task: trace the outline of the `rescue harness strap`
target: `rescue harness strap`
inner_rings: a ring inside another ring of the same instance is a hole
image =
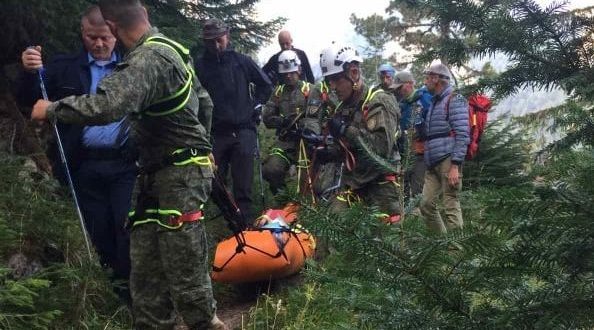
[[[183,62],[187,77],[184,83],[176,92],[169,96],[159,99],[144,109],[142,113],[151,116],[163,116],[168,115],[183,109],[189,100],[192,90],[193,81],[195,76],[194,69],[191,64],[191,59],[189,50],[180,44],[168,38],[158,36],[149,37],[144,43],[145,45],[157,44],[172,49],[179,57],[182,62]]]
[[[182,213],[181,211],[173,209],[162,209],[157,198],[148,194],[146,190],[146,181],[158,171],[168,166],[185,166],[189,165],[206,166],[213,166],[207,153],[196,148],[183,148],[176,150],[159,162],[148,167],[146,166],[140,168],[140,192],[137,198],[136,209],[129,212],[129,225],[133,228],[138,225],[150,223],[155,223],[167,229],[179,229],[185,222],[194,222],[204,219],[202,210],[204,205],[200,205],[199,210]]]

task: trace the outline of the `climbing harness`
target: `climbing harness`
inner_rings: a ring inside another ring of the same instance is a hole
[[[184,65],[186,73],[186,79],[184,83],[176,92],[169,96],[157,100],[142,111],[142,114],[146,114],[148,116],[163,116],[171,114],[183,109],[189,100],[192,90],[193,81],[195,76],[194,68],[191,63],[191,58],[189,50],[180,44],[168,38],[157,36],[146,38],[145,45],[159,45],[164,46],[172,50],[177,54]]]
[[[163,158],[160,162],[155,163],[148,166],[140,166],[140,192],[137,198],[136,209],[129,212],[129,227],[134,228],[135,226],[150,223],[155,223],[167,229],[177,229],[187,222],[195,222],[203,219],[203,205],[200,205],[199,210],[183,213],[178,210],[161,208],[159,201],[156,197],[150,196],[147,192],[149,181],[153,178],[155,173],[164,168],[170,166],[187,166],[191,165],[212,167],[212,163],[206,151],[202,151],[196,148],[182,148],[174,151],[168,156]]]

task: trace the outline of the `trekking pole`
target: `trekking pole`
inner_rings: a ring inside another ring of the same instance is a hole
[[[82,213],[79,204],[76,193],[70,173],[69,168],[57,125],[56,120],[52,124],[56,139],[59,151],[62,164],[64,168],[70,190],[73,197],[74,202],[80,223],[86,247],[90,260],[92,259],[92,255],[89,241],[87,232],[85,227]],[[40,88],[42,93],[43,99],[49,101],[48,95],[46,89],[43,78],[43,67],[37,70],[40,83]]]

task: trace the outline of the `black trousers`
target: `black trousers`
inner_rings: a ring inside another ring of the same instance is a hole
[[[137,169],[133,162],[121,159],[103,160],[94,160],[83,160],[77,170],[73,175],[73,180],[86,228],[98,254],[102,266],[111,268],[113,272],[113,280],[117,286],[113,289],[125,303],[130,303],[130,296],[128,283],[130,272],[130,263],[129,246],[130,242],[129,233],[125,226],[131,203],[131,197],[137,174]]]
[[[257,134],[255,129],[248,128],[244,129],[240,129],[221,131],[214,131],[212,135],[213,143],[213,152],[218,169],[222,178],[226,178],[230,167],[232,182],[232,189],[234,197],[246,221],[250,223],[253,221],[252,205],[253,201],[252,196],[252,192],[254,169],[254,158],[256,147]]]

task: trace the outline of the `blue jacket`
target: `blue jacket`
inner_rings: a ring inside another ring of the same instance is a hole
[[[220,56],[207,52],[195,61],[196,73],[200,81],[208,92],[214,104],[212,126],[212,132],[248,128],[255,129],[254,105],[266,103],[272,91],[272,87],[269,79],[254,62],[251,58],[228,48]],[[250,86],[253,82],[255,89],[253,97],[250,92]]]
[[[400,126],[402,131],[409,129],[413,124],[416,126],[420,124],[424,119],[431,105],[432,99],[433,97],[426,88],[425,86],[424,86],[414,91],[414,92],[408,97],[400,102],[401,116]],[[415,105],[421,106],[421,111],[418,113],[413,113],[413,109]]]
[[[425,143],[424,161],[429,168],[433,167],[446,158],[450,156],[453,164],[461,164],[464,160],[469,139],[468,110],[468,104],[465,98],[457,93],[450,99],[450,95],[453,91],[452,86],[448,86],[441,94],[433,96],[433,100],[426,117],[425,128],[427,136]],[[449,111],[446,115],[446,104],[449,98]]]

